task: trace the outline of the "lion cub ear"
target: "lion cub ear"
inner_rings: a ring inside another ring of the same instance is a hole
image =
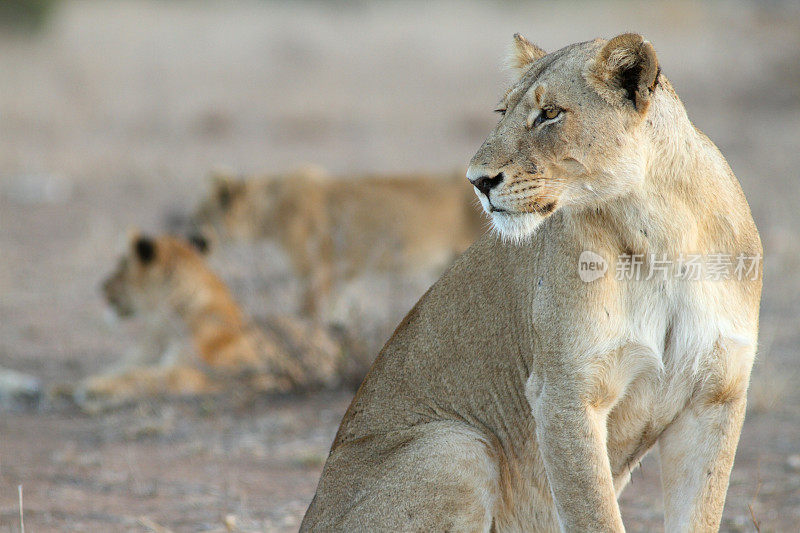
[[[629,33],[620,35],[610,40],[588,65],[587,80],[594,89],[608,102],[615,105],[630,102],[640,114],[645,113],[649,105],[651,93],[655,87],[660,70],[655,51],[651,43],[638,34]]]
[[[210,251],[210,247],[209,240],[205,236],[200,233],[193,233],[187,237],[187,241],[191,244],[194,249],[202,255],[206,254]]]
[[[521,71],[527,70],[532,64],[546,55],[546,52],[534,44],[530,43],[525,37],[516,32],[513,37],[514,41],[506,64],[511,68]]]
[[[212,172],[211,177],[213,193],[222,209],[228,209],[235,196],[244,189],[244,183],[242,179],[229,172],[217,170]]]

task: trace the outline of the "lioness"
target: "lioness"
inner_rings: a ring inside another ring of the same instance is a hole
[[[403,277],[432,274],[431,279],[438,277],[457,255],[465,250],[481,232],[485,222],[472,194],[464,190],[463,177],[415,175],[381,176],[359,176],[347,178],[330,178],[318,170],[307,169],[284,175],[242,179],[222,174],[215,175],[211,193],[202,201],[193,217],[193,225],[213,237],[244,240],[273,239],[286,251],[301,282],[303,293],[302,312],[317,318],[323,318],[323,306],[333,286],[367,272],[384,272]]]
[[[189,331],[192,347],[187,349],[175,343],[175,331],[162,340],[164,333],[156,327],[153,339],[147,338],[137,359],[125,361],[110,372],[90,377],[76,389],[76,397],[80,403],[121,401],[149,394],[191,394],[217,391],[225,387],[226,378],[238,387],[246,385],[260,391],[279,392],[302,388],[332,386],[339,383],[342,357],[340,344],[325,330],[292,318],[275,316],[256,327],[244,315],[226,285],[207,265],[197,249],[188,242],[166,235],[153,238],[136,234],[131,237],[129,251],[121,260],[116,270],[103,282],[103,292],[108,303],[119,316],[126,317],[137,314],[159,326],[174,317]]]
[[[709,259],[696,280],[682,257],[727,255],[760,259],[760,240],[742,191],[722,155],[708,138],[692,126],[676,93],[660,69],[653,46],[635,33],[570,45],[549,55],[518,35],[513,59],[521,74],[499,105],[500,121],[471,161],[467,175],[503,240],[488,235],[474,244],[413,308],[379,355],[343,419],[301,531],[624,531],[617,500],[635,465],[657,441],[661,459],[667,532],[717,530],[745,409],[750,370],[756,348],[761,277],[759,266],[722,277]],[[641,266],[641,276],[627,276],[629,263]]]

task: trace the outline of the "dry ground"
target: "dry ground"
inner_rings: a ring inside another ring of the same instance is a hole
[[[0,365],[40,376],[47,387],[76,380],[118,358],[137,333],[137,324],[106,327],[96,284],[112,266],[127,227],[160,228],[165,213],[186,210],[202,194],[208,169],[225,165],[246,171],[283,170],[309,161],[339,172],[363,171],[446,170],[465,164],[493,123],[492,109],[506,79],[497,67],[513,32],[521,31],[548,50],[583,39],[636,29],[649,37],[696,124],[718,143],[743,185],[763,237],[767,257],[760,354],[753,376],[751,402],[722,524],[725,531],[755,531],[754,517],[763,531],[796,531],[800,516],[800,388],[796,387],[800,340],[800,217],[796,205],[800,190],[800,9],[791,3],[583,3],[343,3],[66,1],[39,37],[0,34]],[[344,391],[306,397],[159,402],[91,418],[66,405],[47,403],[37,410],[0,411],[0,532],[17,530],[17,484],[24,486],[26,525],[30,531],[215,530],[232,514],[244,530],[296,530],[350,392]],[[261,253],[213,258],[252,311],[293,308],[295,293],[284,259],[270,248]],[[629,531],[659,531],[662,507],[656,459],[648,458],[621,499]],[[390,323],[403,313],[386,302]]]

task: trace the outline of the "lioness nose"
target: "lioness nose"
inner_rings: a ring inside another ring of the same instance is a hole
[[[470,180],[471,183],[488,198],[491,189],[495,187],[502,182],[504,177],[502,172],[492,177],[485,175],[479,177],[473,180]]]

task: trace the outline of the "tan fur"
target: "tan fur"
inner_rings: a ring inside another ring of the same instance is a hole
[[[414,307],[378,356],[341,423],[315,495],[301,526],[301,531],[624,531],[617,500],[636,464],[658,441],[665,497],[666,531],[715,531],[718,526],[745,408],[745,394],[756,346],[761,280],[760,267],[754,279],[686,280],[675,277],[630,280],[614,276],[620,254],[664,254],[676,261],[683,254],[739,253],[761,256],[760,240],[741,189],[721,154],[709,139],[693,127],[668,80],[659,73],[654,51],[640,36],[628,35],[576,44],[530,62],[501,104],[506,113],[472,160],[468,175],[501,238],[487,235],[472,246]],[[588,283],[580,279],[577,263],[583,250],[596,252],[609,264],[606,275]],[[564,111],[546,123],[538,115],[549,105]]]
[[[482,233],[485,222],[472,195],[465,191],[462,176],[364,176],[328,178],[318,171],[305,170],[287,175],[245,179],[217,176],[210,195],[201,203],[194,218],[201,231],[226,239],[275,239],[286,251],[303,285],[304,296],[303,311],[318,318],[322,317],[324,303],[331,290],[342,282],[368,272],[383,272],[402,277],[421,274],[437,276]]]
[[[148,354],[153,361],[135,361],[120,365],[111,372],[88,378],[78,389],[77,397],[83,401],[115,401],[153,394],[192,394],[218,391],[229,385],[270,392],[337,385],[340,379],[341,347],[325,330],[288,317],[273,316],[259,329],[246,318],[226,286],[191,245],[175,237],[161,236],[154,239],[133,235],[129,252],[102,286],[106,299],[119,316],[139,315],[143,318],[154,317],[153,323],[168,320],[172,314],[188,331],[193,346],[189,353],[169,354]],[[152,245],[154,255],[149,261],[140,257],[135,247],[143,241]]]

